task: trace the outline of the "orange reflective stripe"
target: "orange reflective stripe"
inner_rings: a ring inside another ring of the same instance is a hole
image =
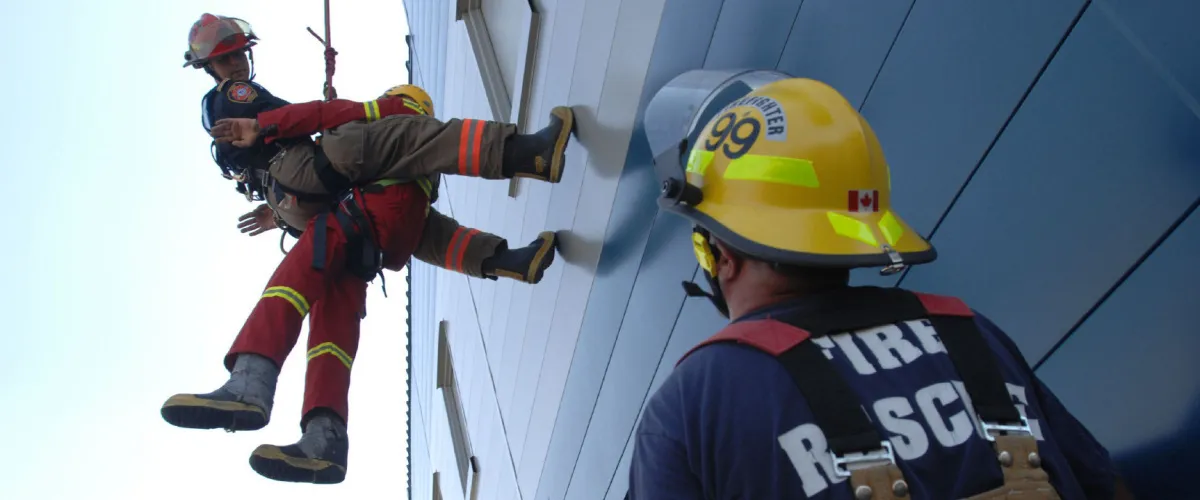
[[[454,256],[455,243],[466,228],[462,227],[459,227],[452,236],[447,246],[446,253],[444,260],[444,267],[453,270],[453,265],[452,260]]]
[[[473,174],[475,176],[480,176],[480,162],[482,137],[485,126],[485,122],[477,122],[475,130],[475,134],[472,143],[472,149],[473,165],[474,169]]]
[[[463,240],[456,256],[456,261],[454,271],[463,272],[463,259],[467,248],[471,239],[480,232],[478,229],[470,229],[463,238]]]
[[[469,137],[469,127],[472,121],[468,119],[462,121],[460,125],[461,130],[460,137],[460,141],[458,155],[458,167],[460,175],[467,175],[467,149]]]

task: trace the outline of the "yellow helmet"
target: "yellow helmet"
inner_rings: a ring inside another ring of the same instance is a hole
[[[765,261],[796,266],[829,268],[884,267],[884,273],[896,272],[906,265],[930,262],[936,258],[934,247],[891,210],[889,169],[878,140],[867,122],[841,94],[823,82],[802,78],[790,78],[769,83],[732,102],[714,116],[701,130],[687,157],[686,183],[668,180],[664,188],[664,207],[691,219],[698,227],[693,241],[700,264],[711,274],[714,255],[708,241],[708,233],[740,252]]]
[[[394,97],[399,96],[408,100],[419,107],[418,111],[429,116],[435,116],[433,103],[431,98],[425,90],[418,86],[410,84],[403,84],[392,87],[385,92],[381,98]]]

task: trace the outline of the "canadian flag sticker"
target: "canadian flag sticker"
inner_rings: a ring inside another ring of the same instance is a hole
[[[878,190],[849,190],[848,207],[849,211],[854,212],[879,212]]]

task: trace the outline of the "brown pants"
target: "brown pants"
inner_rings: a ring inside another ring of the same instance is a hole
[[[484,276],[481,268],[483,260],[493,255],[497,249],[505,240],[499,236],[476,229],[462,226],[458,222],[430,207],[422,236],[413,257],[426,263],[479,278]]]
[[[323,134],[320,146],[334,168],[355,185],[382,179],[412,180],[424,176],[435,177],[439,174],[472,176],[490,179],[503,179],[502,163],[505,140],[516,133],[516,125],[473,119],[453,119],[443,122],[432,117],[416,115],[393,115],[374,122],[357,121],[344,124]],[[270,166],[271,177],[298,191],[319,194],[326,192],[313,167],[313,146],[303,144],[291,147]]]

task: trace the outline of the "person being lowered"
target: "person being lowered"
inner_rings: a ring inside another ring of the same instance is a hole
[[[561,157],[573,125],[573,111],[568,107],[553,108],[548,126],[536,134],[517,134],[515,125],[491,121],[453,119],[442,123],[432,117],[432,101],[424,90],[412,85],[395,86],[377,100],[363,103],[340,99],[290,104],[254,81],[252,46],[259,40],[248,23],[236,18],[203,14],[191,29],[185,65],[203,69],[218,84],[202,99],[203,125],[212,136],[230,133],[230,120],[256,121],[263,126],[252,143],[212,142],[214,158],[224,177],[237,181],[237,189],[249,199],[266,201],[265,205],[241,217],[243,230],[253,232],[274,224],[296,237],[314,214],[327,209],[351,184],[375,178],[417,182],[427,188],[432,201],[436,201],[440,173],[498,179],[523,177],[555,183],[561,179],[562,163],[550,159],[556,154]],[[422,261],[479,278],[505,277],[536,284],[555,255],[540,249],[557,244],[554,232],[543,232],[529,245],[511,250],[503,237],[459,225],[454,219],[431,209],[423,242],[413,256]],[[324,130],[320,145],[314,144],[309,135]],[[482,155],[492,155],[496,161],[481,161]],[[451,252],[453,244],[466,247]]]
[[[472,174],[490,179],[525,175],[557,182],[574,121],[569,107],[554,109],[550,125],[536,134],[520,135],[511,124],[462,120],[439,121],[427,116],[400,116],[350,122],[326,131],[319,146],[303,137],[281,145],[258,141],[250,147],[232,149],[217,162],[251,194],[262,193],[284,221],[303,228],[298,241],[280,263],[223,361],[231,376],[222,386],[207,394],[178,394],[165,401],[160,414],[171,425],[195,429],[258,430],[269,423],[279,371],[297,341],[304,318],[311,317],[300,440],[290,445],[260,445],[250,457],[250,465],[257,473],[274,480],[328,484],[345,480],[349,444],[347,432],[350,373],[357,347],[360,321],[365,315],[365,285],[384,269],[400,271],[424,240],[432,193],[427,176],[440,173]],[[247,80],[228,80],[221,67],[245,67],[243,54],[254,37],[245,22],[212,16],[199,20],[192,30],[190,60],[222,82],[205,98],[206,128],[217,118],[255,117],[262,112],[288,105]],[[459,228],[445,246],[444,260],[463,271],[466,254],[501,257],[501,240],[487,249],[479,231]],[[493,273],[536,282],[553,257],[554,238],[545,236],[524,263],[527,268],[497,264]],[[284,187],[279,179],[314,180],[320,191],[300,182]],[[220,64],[210,59],[223,46]],[[528,255],[519,248],[511,255]]]

